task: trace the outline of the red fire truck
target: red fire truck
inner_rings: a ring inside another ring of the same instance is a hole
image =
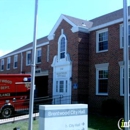
[[[3,118],[8,118],[12,116],[13,112],[23,110],[29,109],[29,97],[30,93],[31,79],[31,75],[29,74],[0,74],[0,113]]]

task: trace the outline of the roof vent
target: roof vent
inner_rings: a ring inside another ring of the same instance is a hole
[[[82,26],[86,26],[87,25],[83,22],[82,21]]]

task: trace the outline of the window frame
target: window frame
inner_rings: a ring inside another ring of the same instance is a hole
[[[100,52],[99,47],[99,34],[106,32],[107,32],[108,35],[108,29],[109,28],[107,28],[97,31],[96,32],[96,53],[107,52],[108,50],[108,48],[104,50],[101,50]],[[108,43],[108,36],[107,37],[107,45]]]
[[[123,65],[123,61],[119,62],[119,66],[120,66],[120,96],[124,96],[124,92],[123,92],[124,90],[123,90],[124,88],[123,88],[123,74],[124,73],[123,70],[124,70],[124,65]],[[130,65],[129,65],[129,69],[130,69]],[[129,74],[129,78],[130,78],[130,74]],[[129,62],[130,62],[130,61]],[[130,71],[130,70],[129,71]],[[130,80],[129,81],[130,81]],[[129,83],[130,84],[130,83]],[[130,86],[129,87],[130,87]],[[130,88],[129,89],[130,89]]]
[[[124,28],[123,24],[123,23],[119,25],[120,27],[120,47],[122,50],[124,46],[122,40],[123,42],[122,36],[123,38],[123,26]],[[129,30],[130,26],[130,22],[128,22],[128,43],[130,44],[129,38],[130,36],[130,31]],[[130,46],[130,45],[129,44],[129,46]]]
[[[4,71],[4,59],[1,59],[1,71]]]
[[[11,57],[7,57],[7,61],[6,68],[8,70],[10,70],[11,61]]]
[[[50,47],[51,46],[47,45],[47,62],[49,62],[49,59]]]
[[[103,70],[107,70],[108,71],[108,75],[109,73],[108,69],[109,63],[104,63],[102,64],[97,64],[95,65],[96,71],[96,95],[108,96],[106,95],[108,95],[108,85],[107,88],[107,92],[105,93],[103,93],[99,92],[99,71]],[[108,78],[107,78],[108,80],[110,79]]]
[[[61,29],[61,34],[58,40],[58,59],[60,60],[64,60],[65,59],[67,52],[67,39],[64,33],[63,34],[63,29]],[[64,58],[62,58],[60,57],[61,51],[60,52],[61,48],[61,41],[63,37],[65,40],[65,47],[64,45],[65,49],[64,54],[65,52],[64,57]]]
[[[40,64],[42,62],[40,61],[39,63],[38,58],[40,57],[42,57],[42,49],[41,48],[37,48],[36,53],[36,64]],[[38,52],[40,51],[40,56],[38,56],[39,53]],[[41,59],[42,58],[40,58],[40,59]]]
[[[18,68],[18,55],[14,55],[14,60],[13,67],[14,69]],[[16,62],[16,67],[15,65]]]
[[[27,51],[26,54],[26,66],[30,66],[31,64],[31,51]],[[27,60],[29,60],[28,57],[29,53],[30,55],[30,62]]]

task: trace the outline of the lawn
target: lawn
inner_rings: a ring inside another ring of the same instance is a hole
[[[118,117],[113,117],[103,116],[95,114],[91,114],[91,116],[89,113],[88,120],[88,130],[119,130],[117,126],[117,123],[119,119]],[[12,123],[11,123],[0,125],[0,130],[12,130],[16,127],[19,127],[20,129],[21,130],[28,130],[28,121],[26,120],[21,121]],[[33,130],[38,130],[39,128],[38,120],[39,119],[33,121]]]

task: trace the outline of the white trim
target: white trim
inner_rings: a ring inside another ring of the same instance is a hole
[[[120,96],[124,96],[123,91],[123,80],[122,82],[123,77],[123,73],[124,65],[123,61],[119,61],[118,63],[120,67]],[[130,59],[129,61],[129,69],[130,67]]]
[[[0,68],[1,66],[0,71],[4,71],[4,59],[1,59],[1,64]],[[3,65],[3,70],[2,68]]]
[[[67,40],[66,35],[62,32],[65,30],[61,29],[61,34],[58,40],[58,60],[64,60],[66,56],[67,52]],[[60,56],[60,52],[61,40],[64,36],[65,40],[65,57],[61,59]]]
[[[16,69],[18,68],[18,59],[18,55],[14,55],[14,57],[13,68]],[[15,67],[15,60],[16,58],[17,66],[17,67]]]
[[[36,51],[36,64],[41,64],[41,62],[38,62],[38,51],[41,51],[41,56],[39,57],[42,57],[42,48],[37,48]]]
[[[26,54],[26,66],[30,66],[31,64],[32,63],[28,64],[28,60],[27,57],[29,53],[31,56],[31,51],[27,51]]]
[[[107,93],[99,93],[98,91],[98,86],[99,88],[98,83],[99,79],[98,81],[99,77],[98,79],[99,75],[99,70],[108,70],[109,63],[103,63],[101,64],[95,64],[96,72],[96,95],[108,96],[106,95],[108,95],[108,91]]]
[[[72,27],[71,30],[73,33],[78,32],[80,32],[89,33],[88,28],[81,27],[79,26],[74,26],[76,27]]]
[[[92,31],[97,30],[101,28],[104,28],[111,25],[118,23],[123,22],[123,18],[122,18],[115,20],[107,23],[96,26],[89,29],[89,31]],[[128,16],[128,19],[130,19],[130,16]],[[91,20],[90,19],[90,21],[91,21]]]
[[[7,57],[6,70],[10,70],[11,64],[11,57]],[[9,63],[9,67],[8,69],[8,65]]]
[[[122,37],[123,31],[122,33],[123,29],[123,23],[119,25],[120,27],[119,26],[120,30],[119,29],[120,33],[120,48],[123,49],[122,41]],[[130,22],[128,22],[128,28],[130,26]],[[128,30],[128,37],[130,35]],[[128,44],[129,44],[129,43],[128,42]]]
[[[103,50],[99,51],[99,34],[104,32],[108,32],[108,28],[107,28],[100,30],[96,31],[96,53],[99,53],[108,51],[108,48],[107,50]]]
[[[95,64],[95,68],[98,69],[104,69],[102,68],[108,69],[109,63],[104,63],[100,64]]]
[[[61,14],[59,18],[52,29],[48,36],[48,40],[53,40],[55,35],[56,34],[54,34],[56,30],[62,21],[63,20],[64,20],[69,23],[72,27],[73,27],[77,26],[67,18],[62,14]]]
[[[55,36],[55,34],[50,35],[52,34],[48,35],[48,40],[53,40]]]
[[[50,46],[48,44],[47,46],[47,62],[49,62],[50,50]]]
[[[10,52],[12,54],[8,54],[5,56],[1,56],[0,59],[6,58],[6,57],[14,55],[25,52],[25,53],[30,50],[34,48],[32,47],[28,47],[30,48],[23,49],[23,50],[12,53]],[[48,42],[44,42],[46,43],[41,43],[41,44],[36,46],[37,48],[43,46],[48,45],[50,43]]]

